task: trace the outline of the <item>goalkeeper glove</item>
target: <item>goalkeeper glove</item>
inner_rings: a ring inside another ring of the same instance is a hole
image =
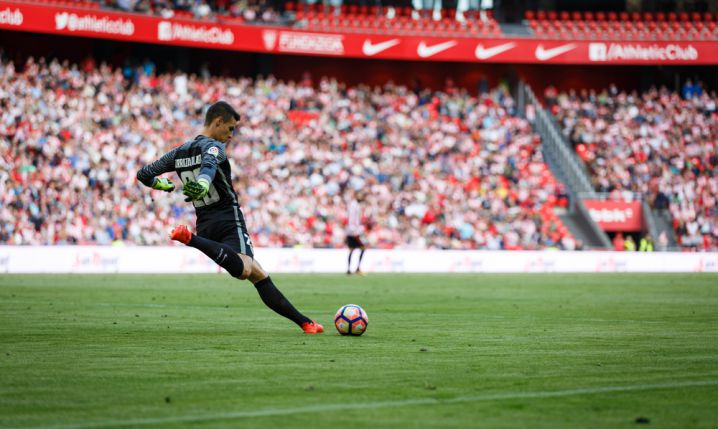
[[[185,183],[182,193],[186,196],[185,201],[187,202],[200,200],[206,196],[209,190],[209,181],[202,179],[197,180],[199,181],[189,181]]]
[[[153,190],[154,189],[159,190],[167,192],[172,192],[175,188],[174,184],[168,179],[164,178],[154,178],[152,185]]]

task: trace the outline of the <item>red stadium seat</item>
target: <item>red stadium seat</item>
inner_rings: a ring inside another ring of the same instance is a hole
[[[570,18],[569,12],[567,11],[561,11],[559,15],[561,20],[564,21],[568,21]]]
[[[695,22],[702,21],[701,14],[697,12],[693,12],[691,15],[691,21]]]
[[[607,17],[608,20],[611,21],[615,21],[619,18],[618,17],[616,13],[617,12],[608,12]]]
[[[541,21],[547,19],[546,12],[542,10],[538,10],[536,15],[537,19]]]
[[[654,21],[654,17],[652,12],[644,12],[643,15],[643,20],[646,21],[651,22],[649,21]]]
[[[525,11],[524,18],[528,21],[534,20],[535,19],[535,15],[534,11],[530,10],[526,10],[528,11]]]
[[[655,17],[657,21],[662,22],[664,22],[666,19],[666,17],[664,13],[662,12],[657,12]]]
[[[548,21],[549,20],[553,21],[558,19],[558,15],[556,11],[550,10],[547,14]]]
[[[596,13],[596,20],[599,21],[604,21],[606,20],[606,16],[604,12],[600,11],[599,11],[597,12]]]
[[[587,21],[592,21],[594,20],[594,16],[593,12],[589,11],[585,11],[587,12],[584,12],[584,19]]]
[[[705,12],[703,16],[703,20],[707,22],[713,21],[713,15],[709,12]]]
[[[667,20],[670,22],[674,22],[677,20],[677,16],[675,12],[669,12],[667,15]]]
[[[689,20],[689,16],[688,13],[684,12],[681,12],[678,16],[680,21],[682,21],[684,22]]]

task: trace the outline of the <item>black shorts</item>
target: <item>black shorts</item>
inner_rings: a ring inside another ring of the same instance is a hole
[[[360,236],[347,236],[346,239],[346,244],[350,249],[354,249],[364,247],[363,243],[359,237]]]
[[[248,256],[253,257],[253,249],[251,239],[247,230],[243,214],[239,208],[231,208],[214,213],[204,213],[197,220],[196,228],[198,236],[229,245],[237,252]]]

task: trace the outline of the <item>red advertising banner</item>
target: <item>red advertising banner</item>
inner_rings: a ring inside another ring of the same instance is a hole
[[[519,39],[500,38],[486,39],[454,37],[412,36],[303,31],[295,29],[234,24],[223,24],[174,19],[165,19],[154,16],[4,1],[0,1],[0,29],[195,47],[255,52],[382,59],[500,63],[635,65],[718,65],[718,42],[712,41],[651,42],[647,41],[590,41]]]
[[[593,220],[605,231],[639,231],[643,229],[643,225],[642,206],[640,202],[607,201],[599,200],[583,200]]]

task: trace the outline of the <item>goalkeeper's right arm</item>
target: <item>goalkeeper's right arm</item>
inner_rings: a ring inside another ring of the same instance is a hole
[[[137,173],[137,179],[146,186],[156,189],[168,192],[174,191],[174,186],[170,180],[165,178],[156,177],[164,173],[174,171],[174,157],[176,149],[173,150],[164,155],[159,159],[148,165],[142,167]]]

